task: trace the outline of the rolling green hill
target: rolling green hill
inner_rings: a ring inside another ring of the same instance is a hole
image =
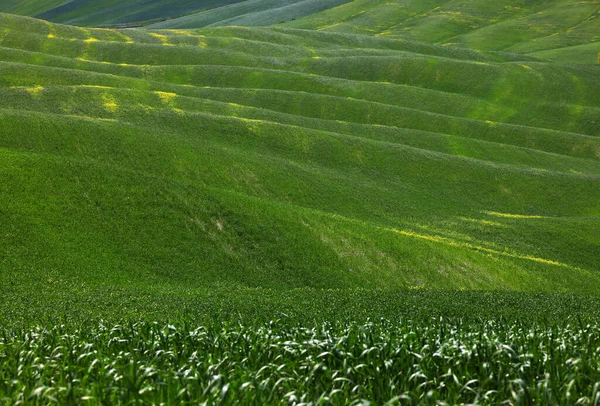
[[[492,50],[531,55],[567,63],[596,63],[600,47],[600,4],[595,1],[582,2],[573,0],[506,0],[491,2],[487,0],[473,0],[466,2],[458,0],[407,0],[395,2],[380,0],[213,0],[200,2],[185,0],[158,0],[97,2],[92,0],[73,0],[65,2],[50,0],[30,0],[26,1],[0,0],[0,12],[31,16],[59,23],[83,26],[149,25],[156,29],[185,29],[220,26],[270,26],[282,24],[287,27],[344,33],[360,34],[484,50]]]
[[[115,30],[76,28],[4,14],[0,16],[0,230],[2,285],[7,286],[81,282],[90,286],[128,286],[152,290],[182,286],[200,289],[217,284],[257,288],[362,288],[465,289],[600,292],[600,203],[600,77],[597,65],[556,65],[528,56],[424,44],[398,39],[286,28],[214,28],[191,31]]]
[[[151,28],[167,28],[171,29],[182,28],[194,28],[216,26],[268,26],[312,15],[350,2],[349,0],[247,0],[235,4],[222,6],[153,24]]]
[[[585,63],[596,62],[596,56],[600,50],[600,4],[596,1],[581,2],[572,0],[531,1],[517,0],[488,1],[484,0],[461,1],[457,0],[433,0],[429,1],[413,0],[394,2],[379,0],[356,0],[339,7],[290,23],[294,27],[340,32],[358,33],[390,38],[397,38],[478,49],[523,53],[531,53],[568,48],[583,45],[588,48],[576,48],[579,52],[570,52],[555,59],[573,63]],[[542,55],[551,56],[547,51]]]
[[[372,35],[379,37],[401,39],[486,50],[527,53],[570,63],[595,63],[600,49],[600,4],[596,2],[580,2],[572,0],[534,1],[512,0],[497,1],[477,0],[467,2],[456,0],[411,0],[392,2],[381,0],[326,1],[306,0],[289,5],[285,2],[253,0],[208,10],[154,24],[153,28],[194,28],[219,25],[261,26],[282,23],[290,27],[326,31]]]
[[[205,0],[201,2],[190,0],[118,0],[101,1],[89,0],[29,0],[25,1],[7,0],[0,0],[0,12],[32,16],[46,20],[67,24],[83,26],[122,25],[146,23],[150,21],[182,16],[187,14],[235,3],[244,0]]]
[[[0,404],[368,404],[597,404],[600,400],[600,351],[600,67],[597,63],[597,2],[551,1],[431,1],[327,0],[167,1],[115,2],[30,0],[21,2],[0,0],[0,11],[40,16],[81,26],[70,26],[0,12]],[[94,25],[143,25],[161,20],[156,26],[134,29],[82,28]]]
[[[576,2],[571,0],[531,1],[509,0],[490,2],[479,0],[464,2],[453,0],[409,1],[397,2],[357,0],[296,23],[298,25],[314,24],[315,29],[363,33],[387,37],[402,37],[416,40],[456,45],[460,44],[478,48],[505,49],[528,41],[541,40],[551,40],[551,37],[566,34],[578,38],[582,43],[599,39],[594,27],[598,26],[597,18],[600,6],[597,2]]]

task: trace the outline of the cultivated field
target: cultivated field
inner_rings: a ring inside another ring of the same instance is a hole
[[[1,134],[4,262],[10,270],[3,279],[80,280],[109,285],[133,284],[209,286],[216,281],[255,287],[341,287],[480,289],[598,292],[600,140],[595,134],[600,103],[598,66],[554,65],[516,56],[356,36],[284,29],[222,28],[191,32],[94,30],[54,25],[22,17],[2,15]]]
[[[339,404],[371,401],[376,404],[501,403],[597,404],[600,400],[599,338],[600,280],[600,90],[595,3],[532,2],[515,9],[515,2],[470,2],[466,9],[454,1],[403,2],[402,8],[385,1],[289,2],[282,11],[279,2],[214,2],[205,13],[189,7],[177,17],[143,29],[106,29],[74,27],[7,13],[0,16],[0,403],[176,403]],[[95,14],[79,6],[54,20],[83,25],[129,24],[164,19],[167,2],[148,2],[146,11],[124,2],[106,5]],[[0,2],[0,10],[23,14],[58,13],[57,2]],[[160,30],[200,18],[208,28]]]

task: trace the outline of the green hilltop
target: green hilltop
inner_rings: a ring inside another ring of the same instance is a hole
[[[596,56],[600,50],[600,5],[596,2],[581,2],[570,0],[536,1],[512,0],[493,1],[483,0],[472,0],[467,2],[456,0],[410,0],[395,2],[384,0],[310,0],[285,2],[253,0],[215,8],[153,24],[153,28],[193,28],[222,25],[262,26],[283,23],[288,27],[325,31],[370,35],[386,38],[402,39],[485,50],[493,50],[538,55],[545,58],[573,63],[596,63]]]
[[[596,63],[596,56],[600,49],[600,5],[596,2],[578,2],[571,0],[537,1],[509,0],[491,2],[486,0],[463,1],[435,0],[431,1],[413,0],[394,2],[379,0],[311,0],[284,2],[254,0],[215,8],[154,24],[153,28],[194,28],[223,25],[263,26],[283,23],[287,27],[369,35],[386,38],[402,39],[485,50],[493,50],[538,55],[545,58],[573,63]]]
[[[497,1],[477,0],[466,1],[450,0],[412,0],[397,2],[378,0],[355,0],[344,5],[292,23],[293,27],[366,34],[387,38],[397,38],[478,49],[550,56],[548,52],[580,46],[579,53],[570,53],[559,59],[572,63],[583,63],[596,62],[596,56],[600,48],[600,4],[595,1],[551,0],[501,0]]]
[[[488,0],[407,0],[392,2],[385,0],[207,0],[200,2],[190,0],[98,1],[88,0],[30,0],[26,1],[0,0],[0,12],[30,16],[58,23],[80,26],[148,26],[154,29],[190,29],[221,26],[280,26],[331,32],[361,34],[391,39],[399,39],[482,50],[491,50],[530,55],[567,63],[595,63],[600,49],[600,4],[595,1],[553,0],[504,0],[492,2]]]
[[[1,286],[46,286],[68,290],[76,283],[85,286],[128,287],[146,291],[178,288],[203,289],[214,285],[277,289],[308,288],[352,288],[600,292],[600,92],[598,65],[553,63],[535,56],[415,42],[398,37],[357,35],[353,32],[314,31],[285,27],[219,27],[190,30],[95,29],[60,25],[26,17],[0,13],[0,267]],[[331,10],[347,13],[349,5]]]

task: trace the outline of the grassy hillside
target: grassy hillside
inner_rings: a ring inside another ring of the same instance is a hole
[[[582,2],[574,0],[505,0],[491,2],[487,0],[408,0],[392,2],[381,0],[211,0],[200,2],[189,0],[102,1],[82,0],[59,1],[53,0],[0,0],[0,12],[33,16],[50,21],[81,26],[134,25],[154,23],[153,28],[167,29],[194,28],[217,26],[269,26],[281,24],[295,28],[369,35],[380,37],[432,43],[448,46],[459,46],[482,50],[492,50],[535,55],[552,60],[570,63],[596,63],[600,47],[600,4],[595,1]]]
[[[208,10],[156,23],[150,27],[155,28],[166,28],[170,29],[183,28],[194,28],[216,26],[269,26],[311,15],[349,2],[349,0],[247,0],[235,4],[218,7]]]
[[[596,56],[600,50],[600,4],[596,2],[580,2],[572,0],[531,1],[515,0],[491,1],[483,0],[464,1],[452,0],[411,0],[399,2],[392,2],[381,0],[355,0],[344,5],[289,23],[291,27],[373,35],[389,38],[398,38],[486,50],[500,50],[510,52],[527,53],[563,49],[586,44],[589,48],[577,48],[567,54],[569,63],[588,63],[596,61]],[[544,56],[555,56],[546,52]]]
[[[0,0],[0,12],[32,16],[55,22],[80,26],[150,25],[156,29],[184,29],[219,26],[270,26],[283,24],[287,27],[344,33],[360,34],[484,50],[492,50],[531,55],[560,62],[584,64],[596,63],[600,47],[600,5],[596,2],[580,2],[573,0],[505,0],[501,1],[473,0],[467,2],[456,0],[409,0],[398,2],[379,0],[214,0],[199,2],[188,0],[157,0],[96,2],[92,0],[73,0],[65,2],[49,0],[30,0],[26,1]]]
[[[74,281],[89,286],[129,286],[144,289],[200,288],[216,285],[273,288],[402,288],[519,290],[585,292],[600,292],[598,253],[600,245],[600,103],[598,66],[548,64],[531,57],[422,44],[395,39],[281,28],[218,28],[189,31],[102,30],[70,27],[4,14],[0,16],[0,177],[0,233],[2,286],[33,286],[55,283],[66,290]]]
[[[55,22],[83,26],[94,26],[144,23],[155,20],[163,20],[169,18],[182,16],[187,14],[235,3],[244,0],[204,0],[200,2],[192,0],[145,0],[141,1],[129,0],[112,0],[106,1],[84,0],[28,0],[24,1],[8,0],[0,0],[0,12],[32,16]]]
[[[599,342],[600,285],[600,66],[596,62],[595,3],[515,1],[498,2],[412,1],[284,1],[202,2],[215,10],[197,13],[197,2],[0,1],[0,9],[84,25],[136,23],[178,13],[191,15],[160,26],[268,24],[297,19],[274,27],[215,27],[187,30],[79,28],[0,12],[0,404],[300,404],[549,404],[598,404],[600,400]]]
[[[282,23],[289,27],[324,31],[370,35],[387,38],[402,39],[484,50],[492,50],[539,55],[544,58],[571,63],[596,63],[600,47],[600,5],[596,2],[580,2],[573,0],[532,1],[508,0],[491,2],[486,0],[461,1],[457,0],[410,0],[398,2],[379,0],[318,0],[264,1],[252,0],[188,15],[155,24],[153,28],[195,28],[220,25],[264,26]]]
[[[346,3],[351,0],[204,0],[200,2],[191,0],[130,0],[120,1],[70,0],[66,1],[48,0],[29,0],[25,1],[9,0],[0,0],[0,12],[29,16],[59,23],[81,26],[128,26],[145,25],[158,21],[170,28],[187,27],[201,27],[213,24],[220,25],[270,25],[316,13]]]

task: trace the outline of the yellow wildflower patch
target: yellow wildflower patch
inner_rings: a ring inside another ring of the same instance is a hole
[[[38,86],[25,88],[25,89],[30,95],[37,98],[44,89],[44,87],[43,86],[37,85]]]
[[[492,216],[507,218],[528,219],[538,219],[543,218],[543,216],[535,215],[524,215],[516,214],[502,213],[490,211],[486,211],[485,213]]]
[[[463,217],[459,217],[460,220],[467,222],[479,224],[486,226],[499,227],[505,228],[508,227],[507,225],[487,220],[469,218]]]
[[[115,113],[118,109],[118,105],[116,101],[112,95],[108,94],[104,94],[103,97],[104,107],[108,112]]]
[[[258,119],[238,118],[241,120],[248,123],[263,123],[266,121]]]
[[[174,45],[170,43],[168,37],[164,35],[156,33],[150,33],[151,36],[161,41],[162,45],[167,46],[172,46]]]
[[[155,92],[159,97],[163,103],[168,104],[177,97],[177,94],[169,92],[155,91]]]
[[[98,85],[79,85],[74,87],[78,87],[85,88],[102,89],[112,89],[111,87]]]
[[[450,246],[472,249],[478,251],[494,255],[505,256],[514,258],[523,259],[546,264],[570,268],[575,268],[567,264],[547,259],[506,251],[501,251],[451,239],[443,237],[422,234],[404,230],[398,230],[394,229],[393,231],[399,234],[406,236],[443,244]]]
[[[322,30],[325,30],[333,28],[337,26],[341,25],[341,23],[334,23],[334,24],[322,26],[316,29],[319,31]]]

